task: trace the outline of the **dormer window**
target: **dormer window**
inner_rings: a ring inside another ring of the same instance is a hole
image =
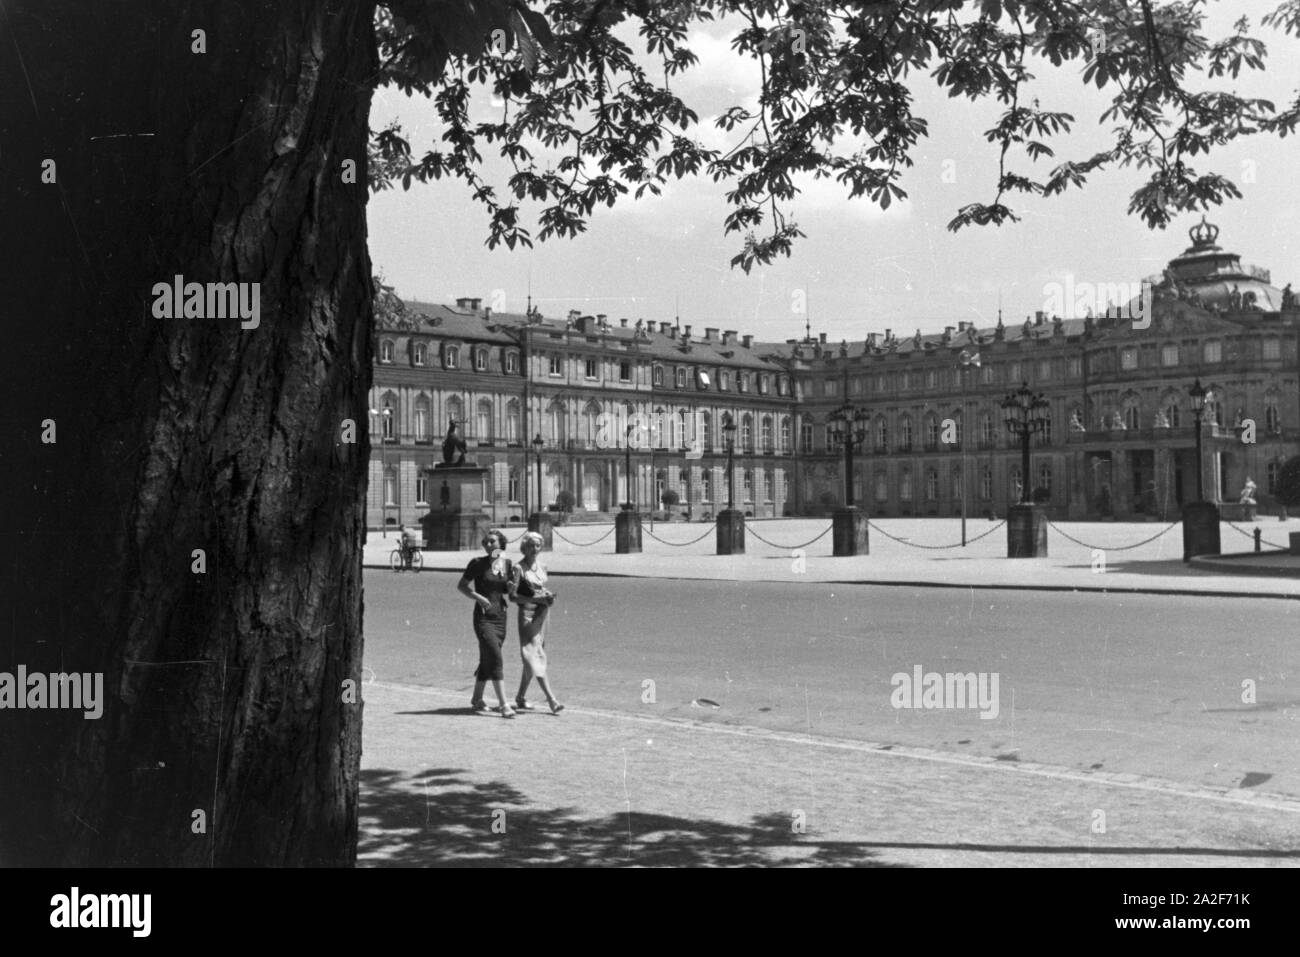
[[[413,351],[413,361],[415,366],[422,366],[426,365],[427,359],[427,347],[425,343],[421,342],[415,344]]]
[[[737,380],[737,387],[739,392],[744,393],[748,391],[748,374],[741,372],[743,373],[738,373]]]
[[[730,373],[724,370],[719,375],[719,391],[728,391],[730,388]]]
[[[662,387],[664,378],[663,373],[663,369],[660,365],[653,368],[653,385],[657,387]]]
[[[475,352],[475,369],[478,371],[486,371],[488,367],[488,357],[486,349],[477,349]]]
[[[512,351],[505,354],[505,368],[507,373],[514,374],[518,372],[518,354]]]
[[[389,363],[393,361],[395,349],[393,340],[381,340],[380,349],[380,362]]]
[[[676,387],[680,389],[686,387],[686,370],[679,366],[676,370]]]
[[[447,345],[444,350],[444,357],[445,367],[449,369],[454,369],[459,367],[459,347],[452,345]]]
[[[765,374],[761,374],[758,379],[759,391],[760,394],[765,395],[769,393],[769,377]]]

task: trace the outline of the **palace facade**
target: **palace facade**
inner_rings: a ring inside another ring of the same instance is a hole
[[[498,313],[467,297],[450,306],[412,302],[379,318],[371,406],[372,449],[368,519],[371,526],[413,524],[430,508],[425,468],[439,461],[448,421],[456,421],[473,460],[486,467],[483,507],[499,523],[524,518],[537,507],[537,460],[532,440],[541,437],[541,499],[546,508],[567,490],[579,515],[606,516],[628,500],[645,510],[671,488],[679,494],[681,515],[708,520],[733,497],[735,506],[754,517],[823,513],[844,501],[844,455],[830,442],[830,416],[846,403],[863,412],[866,435],[854,461],[854,502],[872,515],[961,515],[999,515],[1020,498],[1021,447],[1005,426],[1000,402],[1023,383],[1046,397],[1051,415],[1032,447],[1030,487],[1056,518],[1176,518],[1181,503],[1197,498],[1196,438],[1188,388],[1196,378],[1211,392],[1202,424],[1205,498],[1234,503],[1248,478],[1267,509],[1283,461],[1300,453],[1300,309],[1291,290],[1217,245],[1217,229],[1203,222],[1191,231],[1192,245],[1143,286],[1143,295],[1095,315],[1065,300],[1066,317],[1039,312],[1022,323],[980,329],[962,320],[938,334],[899,336],[891,328],[836,347],[821,336],[772,344],[728,330],[570,313],[564,318]],[[735,423],[732,487],[728,488],[723,423]]]

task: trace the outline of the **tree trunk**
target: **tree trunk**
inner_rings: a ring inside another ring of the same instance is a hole
[[[5,468],[16,486],[2,520],[5,594],[18,595],[11,640],[0,640],[0,671],[104,673],[103,717],[86,720],[81,710],[0,710],[0,863],[176,865],[348,865],[355,860],[360,743],[361,577],[372,315],[365,219],[367,119],[376,60],[372,1],[300,0],[96,3],[22,0],[0,15],[0,172],[9,196],[1,220],[7,369],[13,402],[3,413]],[[239,318],[155,318],[154,283],[259,283],[260,325],[243,329]],[[45,159],[54,159],[56,181],[42,182]],[[343,175],[345,160],[356,161],[353,183]]]

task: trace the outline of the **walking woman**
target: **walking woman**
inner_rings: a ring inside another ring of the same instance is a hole
[[[486,683],[491,680],[499,705],[497,711],[505,718],[515,718],[515,712],[505,700],[502,649],[507,629],[507,596],[514,578],[513,564],[503,554],[507,544],[504,532],[492,528],[481,541],[487,555],[471,560],[458,584],[459,591],[474,601],[473,624],[479,647],[479,662],[471,705],[475,712],[482,713],[489,710],[483,696]]]
[[[544,629],[555,595],[546,587],[547,575],[537,558],[544,543],[542,536],[535,532],[528,532],[522,537],[521,548],[524,557],[515,567],[511,594],[518,606],[518,626],[523,669],[515,705],[521,710],[531,711],[536,709],[525,699],[530,682],[535,678],[545,695],[551,712],[557,715],[565,708],[554,696],[547,677],[547,658],[544,646]]]

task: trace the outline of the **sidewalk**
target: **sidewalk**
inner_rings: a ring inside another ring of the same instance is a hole
[[[1221,526],[1223,549],[1229,553],[1251,550],[1253,527],[1261,527],[1268,568],[1242,575],[1237,569],[1258,560],[1234,559],[1232,565],[1183,563],[1181,525],[1146,523],[1063,523],[1049,529],[1047,559],[1006,559],[1006,526],[983,519],[967,521],[968,546],[960,547],[960,522],[955,519],[872,519],[869,556],[831,558],[830,519],[783,519],[748,522],[745,556],[717,556],[714,526],[705,523],[643,524],[643,550],[641,554],[615,555],[612,524],[558,527],[553,552],[544,553],[543,562],[552,574],[704,579],[738,581],[807,581],[926,586],[1300,598],[1300,581],[1290,559],[1269,546],[1286,546],[1291,532],[1300,531],[1300,519]],[[371,531],[363,554],[366,567],[387,568],[396,538]],[[425,570],[462,571],[474,552],[423,552]],[[505,528],[512,543],[524,530],[518,526]]]
[[[359,848],[361,866],[735,866],[780,865],[855,866],[1295,866],[1300,860],[1300,797],[1185,784],[1140,776],[1015,762],[767,730],[706,719],[688,721],[657,716],[653,704],[630,714],[571,706],[560,716],[530,712],[510,721],[468,712],[468,689],[433,689],[371,679],[362,686],[365,709]]]

